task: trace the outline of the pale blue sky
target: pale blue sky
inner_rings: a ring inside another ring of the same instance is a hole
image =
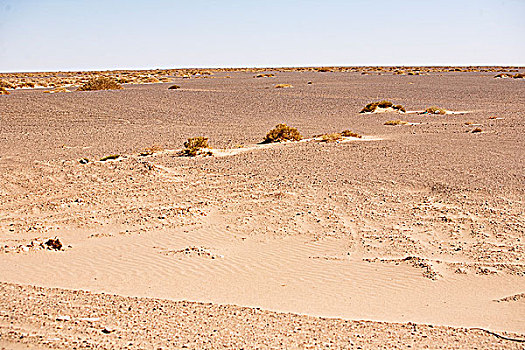
[[[315,1],[311,0],[223,1],[201,0],[186,1],[150,0],[0,0],[0,71],[37,71],[60,70],[173,68],[180,67],[216,67],[365,65],[525,65],[525,0],[401,0],[341,1],[337,0]]]

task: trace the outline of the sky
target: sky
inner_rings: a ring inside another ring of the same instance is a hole
[[[324,0],[272,0],[250,1],[225,0],[221,1],[203,0],[0,0],[0,72],[175,68],[196,67],[364,66],[373,65],[525,65],[525,0]]]

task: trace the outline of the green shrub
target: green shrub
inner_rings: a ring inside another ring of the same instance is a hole
[[[269,131],[265,137],[263,143],[268,143],[288,141],[298,141],[302,139],[302,135],[298,131],[296,128],[287,126],[286,124],[278,124],[275,128]]]
[[[111,78],[102,76],[100,77],[93,78],[89,80],[84,84],[78,88],[78,91],[85,91],[106,90],[123,89],[123,87],[117,82]]]

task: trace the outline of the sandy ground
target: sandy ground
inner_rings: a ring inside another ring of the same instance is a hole
[[[87,309],[103,300],[108,303],[140,302],[134,299],[16,286],[21,285],[87,290],[127,296],[205,302],[213,310],[219,303],[253,308],[226,307],[252,315],[254,308],[312,316],[308,317],[263,312],[254,322],[292,317],[287,322],[314,322],[304,341],[325,336],[343,320],[325,320],[317,317],[379,321],[366,323],[362,345],[371,347],[372,329],[378,328],[380,342],[416,340],[405,323],[432,324],[447,347],[512,347],[519,343],[498,339],[488,333],[462,329],[479,327],[496,332],[510,332],[523,339],[525,332],[525,248],[525,193],[524,140],[525,86],[520,80],[493,79],[489,73],[449,73],[420,76],[379,76],[350,73],[281,72],[273,79],[254,79],[251,73],[229,73],[230,79],[180,79],[181,90],[167,90],[168,84],[126,86],[125,90],[60,94],[16,90],[0,99],[0,281],[17,284],[5,284],[1,304],[8,318],[34,309],[39,316],[42,302],[58,315],[57,298],[78,298]],[[306,142],[258,147],[266,132],[281,121],[296,127],[306,137],[349,129],[365,136],[366,142],[323,143]],[[169,150],[179,149],[186,138],[201,135],[209,136],[212,146],[223,149],[221,156],[190,159],[166,151],[140,157],[139,152],[155,144]],[[436,116],[389,113],[362,115],[358,113],[368,102],[386,99],[416,111],[432,105],[469,114]],[[108,337],[79,325],[73,330],[103,347]],[[39,244],[56,236],[64,243],[63,251],[52,251]],[[45,326],[42,336],[67,340],[71,334]],[[282,337],[275,347],[300,346],[296,338]],[[414,124],[393,127],[382,124],[397,118]],[[204,347],[190,331],[184,338],[195,347]],[[23,293],[36,294],[34,303],[20,303]],[[178,311],[172,302],[140,298],[145,303],[160,302]],[[122,155],[118,160],[102,162],[96,160],[111,154]],[[12,341],[9,324],[3,324],[1,335]],[[273,89],[275,83],[291,83],[295,88]],[[243,331],[249,348],[263,342],[248,337]],[[32,329],[28,321],[15,321],[20,329]],[[356,334],[357,323],[351,322],[346,334]],[[436,347],[437,340],[413,345]],[[106,344],[119,348],[126,344],[113,340]],[[335,338],[334,348],[349,345]],[[242,340],[221,335],[224,342]],[[134,330],[124,340],[138,337]],[[222,343],[205,336],[214,346]],[[143,347],[159,344],[150,339]],[[131,312],[133,320],[145,316]],[[87,164],[78,163],[81,158],[92,160]],[[69,343],[52,345],[69,349]],[[198,316],[202,325],[211,320]],[[475,125],[484,132],[471,133]],[[46,320],[35,316],[37,324]]]

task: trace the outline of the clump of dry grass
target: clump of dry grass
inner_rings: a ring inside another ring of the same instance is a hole
[[[409,123],[409,122],[401,120],[390,120],[385,122],[384,125],[391,126],[408,125]]]
[[[518,73],[514,75],[513,74],[512,78],[517,79],[521,79],[525,78],[525,75],[521,73]]]
[[[366,105],[360,112],[361,113],[365,113],[369,112],[370,113],[375,112],[377,108],[381,108],[385,109],[387,108],[391,108],[398,111],[405,112],[406,112],[405,108],[401,105],[395,105],[391,102],[386,100],[382,100],[384,101],[373,102]]]
[[[478,127],[474,129],[470,132],[475,133],[481,133],[482,131],[482,129]]]
[[[288,125],[282,123],[277,125],[274,129],[270,130],[265,137],[263,143],[268,143],[288,141],[298,141],[302,139],[302,135],[298,131],[296,128],[287,126]]]
[[[119,158],[121,156],[118,154],[112,154],[114,155],[109,155],[102,158],[99,160],[101,161],[114,160]]]
[[[16,86],[7,81],[3,80],[0,80],[0,88],[9,89],[15,89],[16,87]]]
[[[433,106],[426,108],[424,111],[424,113],[429,114],[437,114],[442,115],[446,114],[447,111],[446,110],[435,106]]]
[[[404,113],[406,112],[406,108],[405,110],[404,106],[400,105],[393,105],[392,108],[398,111],[400,111]]]
[[[0,87],[0,95],[8,95],[11,93],[4,88],[4,87]]]
[[[341,132],[341,135],[345,137],[351,137],[358,138],[362,138],[362,135],[359,134],[351,131],[349,130],[345,130]]]
[[[178,85],[174,84],[173,86],[172,84],[169,88],[168,86],[168,89],[173,90],[182,88]]]
[[[64,87],[57,87],[52,90],[47,90],[43,92],[46,93],[54,93],[71,92],[68,90]]]
[[[292,88],[294,87],[290,84],[279,84],[275,85],[275,88]]]
[[[254,77],[257,78],[273,77],[275,77],[275,74],[269,73],[260,73],[262,74],[258,74]]]
[[[208,138],[201,136],[197,137],[189,138],[184,144],[185,149],[182,150],[182,155],[185,156],[194,157],[200,154],[211,155],[211,152],[204,152],[203,149],[209,149],[210,147],[208,143]]]
[[[145,149],[138,154],[141,156],[146,156],[151,155],[155,153],[163,151],[164,149],[162,146],[158,145],[154,145]]]
[[[329,134],[325,134],[321,135],[321,137],[320,141],[323,142],[335,142],[341,140],[342,140],[342,134],[340,133],[331,133]]]
[[[112,78],[106,77],[100,76],[102,77],[96,77],[89,80],[84,84],[78,88],[78,91],[88,91],[103,90],[107,90],[124,89],[121,85]]]

